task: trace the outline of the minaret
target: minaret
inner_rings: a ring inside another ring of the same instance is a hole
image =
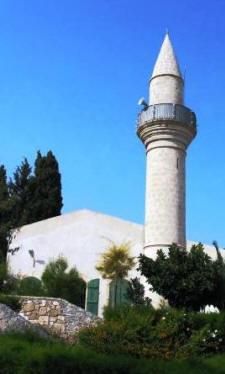
[[[185,218],[186,214],[185,201],[185,167],[186,149],[196,135],[196,120],[194,112],[183,105],[183,93],[184,83],[174,51],[170,39],[167,33],[154,67],[152,76],[150,80],[150,94],[149,105],[144,108],[139,115],[137,133],[144,144],[146,148],[146,192],[145,215],[145,237],[144,242],[145,254],[154,257],[157,249],[168,247],[170,244],[175,243],[182,247],[186,247],[186,225]]]

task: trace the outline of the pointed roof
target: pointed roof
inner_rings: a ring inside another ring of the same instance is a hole
[[[159,75],[166,74],[170,74],[175,75],[181,78],[182,78],[180,71],[179,65],[171,42],[168,33],[166,33],[164,40],[162,45],[152,73],[152,78]]]

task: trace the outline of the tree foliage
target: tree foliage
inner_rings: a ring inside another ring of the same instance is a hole
[[[16,169],[11,180],[8,183],[6,172],[4,165],[0,165],[0,261],[5,261],[8,245],[11,239],[12,230],[26,224],[52,217],[60,214],[62,206],[61,185],[61,177],[59,171],[58,162],[53,154],[50,150],[45,157],[39,151],[36,158],[34,174],[32,174],[32,169],[26,157]]]
[[[9,193],[7,179],[6,171],[4,165],[1,165],[0,168],[0,262],[5,260],[6,254],[7,254],[8,242],[8,238],[10,234],[11,224],[10,225],[11,213],[12,213],[10,208]]]
[[[100,273],[104,279],[109,279],[115,282],[114,299],[114,305],[117,306],[117,285],[119,280],[123,280],[127,276],[129,271],[132,269],[135,264],[134,258],[130,256],[130,246],[127,242],[118,246],[115,244],[111,245],[106,252],[102,253],[100,263],[95,267]]]
[[[30,188],[31,178],[32,180],[31,173],[32,169],[28,162],[29,161],[25,158],[22,162],[20,166],[17,167],[12,180],[10,180],[9,187],[11,207],[13,213],[11,219],[11,227],[14,228],[19,227],[25,224],[30,223],[29,215],[31,198]]]
[[[131,303],[131,304],[135,306],[142,305],[146,305],[150,306],[151,304],[151,299],[147,297],[145,297],[145,289],[143,284],[141,283],[139,278],[135,277],[130,280],[128,284],[127,295],[128,299]]]
[[[4,285],[5,281],[6,283],[7,275],[7,264],[5,262],[1,261],[0,264],[0,292],[2,292]]]
[[[39,151],[35,162],[34,177],[31,183],[31,190],[33,191],[32,206],[32,214],[30,219],[32,223],[33,222],[45,219],[56,216],[61,214],[62,203],[61,186],[61,176],[59,172],[58,162],[55,157],[51,151],[48,152],[46,156],[42,156],[40,151]]]
[[[40,279],[30,276],[32,277],[26,277],[22,279],[18,280],[18,293],[19,295],[28,296],[44,296],[44,291],[41,280]]]
[[[220,251],[218,245],[216,241],[214,241],[213,244],[216,250],[217,255],[217,259],[214,263],[215,271],[215,291],[213,295],[212,302],[212,304],[216,306],[221,310],[225,310],[225,264]]]
[[[128,274],[129,270],[131,270],[135,263],[134,258],[130,256],[130,248],[129,244],[125,243],[118,246],[113,243],[108,249],[108,250],[101,255],[102,258],[100,262],[95,268],[102,274],[103,278],[112,280],[119,279],[124,279]]]
[[[47,296],[52,297],[57,297],[62,298],[72,303],[84,308],[85,304],[85,298],[86,284],[84,280],[80,276],[76,268],[74,267],[68,270],[68,265],[67,261],[64,257],[60,257],[55,261],[50,262],[45,268],[41,278]]]
[[[14,276],[9,272],[7,262],[5,261],[1,261],[0,264],[0,293],[9,294],[13,295],[18,294],[18,288],[20,280],[18,277]]]
[[[222,258],[218,258],[217,261],[213,261],[204,251],[203,245],[201,243],[197,245],[193,245],[190,251],[182,249],[175,244],[171,245],[168,250],[168,254],[165,254],[162,249],[157,252],[157,258],[154,260],[143,255],[139,256],[139,269],[142,275],[146,277],[148,282],[151,286],[151,289],[168,300],[169,305],[176,308],[183,308],[196,311],[208,304],[213,304],[218,307],[218,301],[215,297],[220,281],[218,277],[219,269],[221,270]]]

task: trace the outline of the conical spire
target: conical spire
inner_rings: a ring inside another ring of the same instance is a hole
[[[168,34],[167,32],[166,34],[162,45],[156,62],[154,68],[151,79],[157,76],[162,75],[174,75],[179,77],[182,78],[180,71],[179,65],[175,55],[173,47]]]

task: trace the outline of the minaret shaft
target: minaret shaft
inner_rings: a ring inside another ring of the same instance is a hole
[[[146,192],[145,215],[145,253],[152,257],[159,248],[165,248],[175,242],[182,247],[186,247],[186,224],[185,219],[186,215],[185,192],[185,167],[186,149],[196,135],[196,123],[195,114],[189,109],[183,105],[183,80],[181,76],[179,66],[176,58],[168,35],[166,35],[153,71],[150,83],[150,105],[139,114],[137,133],[144,144],[146,148]]]
[[[166,103],[183,104],[183,81],[179,78],[177,76],[169,75],[161,75],[151,79],[149,93],[150,100],[149,104],[152,105],[162,103]]]
[[[185,151],[177,147],[162,146],[156,142],[152,148],[147,151],[146,170],[146,192],[145,225],[145,247],[155,249],[153,248],[167,247],[172,243],[176,243],[184,248],[185,244],[185,155]]]

